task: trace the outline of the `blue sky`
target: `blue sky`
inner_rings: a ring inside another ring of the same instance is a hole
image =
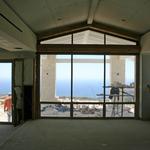
[[[0,80],[10,80],[12,75],[12,64],[10,63],[0,63]]]
[[[135,64],[133,60],[131,60],[127,59],[126,61],[125,74],[126,79],[125,77],[126,80],[126,84],[127,83],[130,81],[134,82],[135,80]]]
[[[6,94],[7,94],[11,92],[12,81],[11,83],[12,79],[12,64],[10,63],[0,63],[0,94],[3,94],[1,95]]]
[[[104,70],[104,64],[102,63],[74,63],[73,66],[73,76],[74,80],[103,80]],[[56,79],[61,80],[70,80],[71,78],[71,64],[69,63],[58,63],[56,69]],[[130,57],[134,57],[133,56],[129,56],[128,55],[129,59],[127,57],[125,60],[125,81],[126,83],[130,82],[134,82],[135,78],[135,63],[133,60],[135,59],[130,59]],[[102,59],[105,57],[102,55],[74,55],[74,58],[79,59]],[[110,81],[110,64],[107,63],[106,66],[106,80],[109,81]],[[71,59],[71,56],[69,55],[57,55],[57,59]],[[106,56],[107,59],[111,58],[109,57],[111,56]]]

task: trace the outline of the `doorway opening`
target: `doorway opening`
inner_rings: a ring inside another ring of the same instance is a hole
[[[12,62],[0,62],[0,73],[1,71],[0,78],[0,122],[8,123],[12,123],[13,112],[12,109],[13,111],[12,102]]]

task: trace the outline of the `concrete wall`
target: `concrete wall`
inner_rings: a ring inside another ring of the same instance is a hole
[[[142,37],[141,41],[141,45],[142,49],[140,59],[141,57],[140,61],[141,65],[140,70],[140,75],[141,79],[140,83],[141,87],[140,88],[140,92],[141,96],[140,97],[140,117],[145,120],[150,120],[150,89],[147,88],[147,85],[150,84],[150,32],[146,34]]]
[[[27,85],[33,85],[33,71],[34,65],[35,53],[33,52],[17,52],[14,54],[16,54],[18,58],[20,58],[24,59],[24,83],[22,84]]]
[[[26,59],[24,61],[24,85],[33,85],[33,66],[34,60],[30,58]]]
[[[150,119],[150,91],[147,87],[148,84],[150,84],[150,54],[142,54],[141,58],[142,62],[142,75],[141,73],[142,77],[142,88],[141,93],[142,91],[141,95],[142,94],[141,96],[142,100],[141,102],[142,106],[142,112],[141,114],[143,119]]]
[[[0,15],[1,13],[0,20],[0,47],[11,51],[15,50],[15,47],[20,47],[24,49],[22,50],[32,51],[36,51],[36,43],[37,41],[36,36],[27,25],[24,24],[24,23],[14,12],[3,0],[0,0]],[[13,23],[14,25],[12,25]],[[15,25],[15,27],[13,26]],[[6,18],[8,19],[5,19]]]
[[[140,52],[145,54],[146,53],[150,53],[150,32],[146,33],[146,34],[142,36],[141,41],[142,52]]]
[[[121,57],[119,56],[111,56],[110,62],[111,68],[110,66],[111,72],[110,76],[111,78],[111,83],[119,82],[123,84],[125,84],[125,59],[121,59]]]
[[[56,56],[51,55],[47,55],[47,56],[42,57],[41,62],[41,71],[40,76],[41,74],[40,87],[40,100],[43,101],[53,101],[55,98],[55,92],[56,76]]]

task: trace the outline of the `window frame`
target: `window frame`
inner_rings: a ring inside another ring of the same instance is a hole
[[[137,41],[132,40],[119,36],[114,35],[109,33],[99,32],[104,34],[104,44],[98,44],[100,45],[94,44],[73,44],[73,35],[74,33],[78,33],[80,31],[77,31],[73,33],[68,33],[68,34],[72,34],[71,39],[72,43],[70,44],[40,44],[40,42],[44,40],[42,40],[38,41],[37,47],[36,62],[36,78],[34,82],[34,84],[36,88],[36,92],[35,97],[36,101],[33,102],[35,103],[34,114],[35,118],[74,118],[73,115],[73,104],[104,104],[103,102],[101,103],[91,103],[75,102],[71,101],[71,103],[65,102],[55,102],[55,104],[70,104],[71,111],[70,113],[70,117],[40,117],[40,85],[39,81],[40,77],[40,55],[53,55],[53,54],[57,55],[57,54],[61,55],[66,55],[70,54],[73,59],[73,54],[88,55],[103,55],[105,56],[104,63],[104,75],[106,71],[106,55],[133,55],[136,57],[135,63],[136,75],[136,102],[128,103],[130,104],[134,104],[135,106],[135,116],[132,118],[139,118],[139,56],[141,48],[139,46]],[[132,42],[136,42],[136,45],[118,45],[112,44],[114,45],[106,45],[106,35],[108,35],[120,38],[131,41]],[[103,109],[103,115],[102,119],[109,119],[113,117],[111,117],[106,117],[106,106],[104,106]],[[132,117],[114,117],[112,118],[117,119],[121,119],[130,118]],[[41,104],[53,104],[53,102],[41,102]],[[44,39],[46,40],[56,38],[62,36],[54,36],[51,38]],[[115,104],[112,102],[105,102],[105,105],[110,104]],[[71,98],[73,95],[72,89],[71,88]],[[72,58],[71,60],[71,65],[73,65],[73,60]],[[127,103],[122,103],[118,102],[118,104],[129,104]],[[95,117],[95,119],[101,119],[100,117]],[[73,73],[73,69],[71,69],[71,74]],[[71,84],[73,84],[73,80],[71,80]],[[107,79],[104,79],[104,86],[105,84],[105,80]],[[104,96],[105,94],[105,89],[104,91]],[[96,30],[91,30],[94,31],[98,31]],[[92,119],[90,118],[88,117],[88,119]],[[67,34],[63,34],[66,35],[68,35]],[[80,30],[83,31],[85,30]]]

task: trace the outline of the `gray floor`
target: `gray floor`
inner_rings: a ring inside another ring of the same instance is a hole
[[[12,135],[16,128],[12,125],[0,124],[0,146],[4,144],[5,140],[6,142],[8,138],[9,140],[9,137]]]
[[[34,121],[30,121],[26,123],[14,131],[10,138],[0,147],[0,150],[150,150],[150,122],[133,120],[38,120]]]

